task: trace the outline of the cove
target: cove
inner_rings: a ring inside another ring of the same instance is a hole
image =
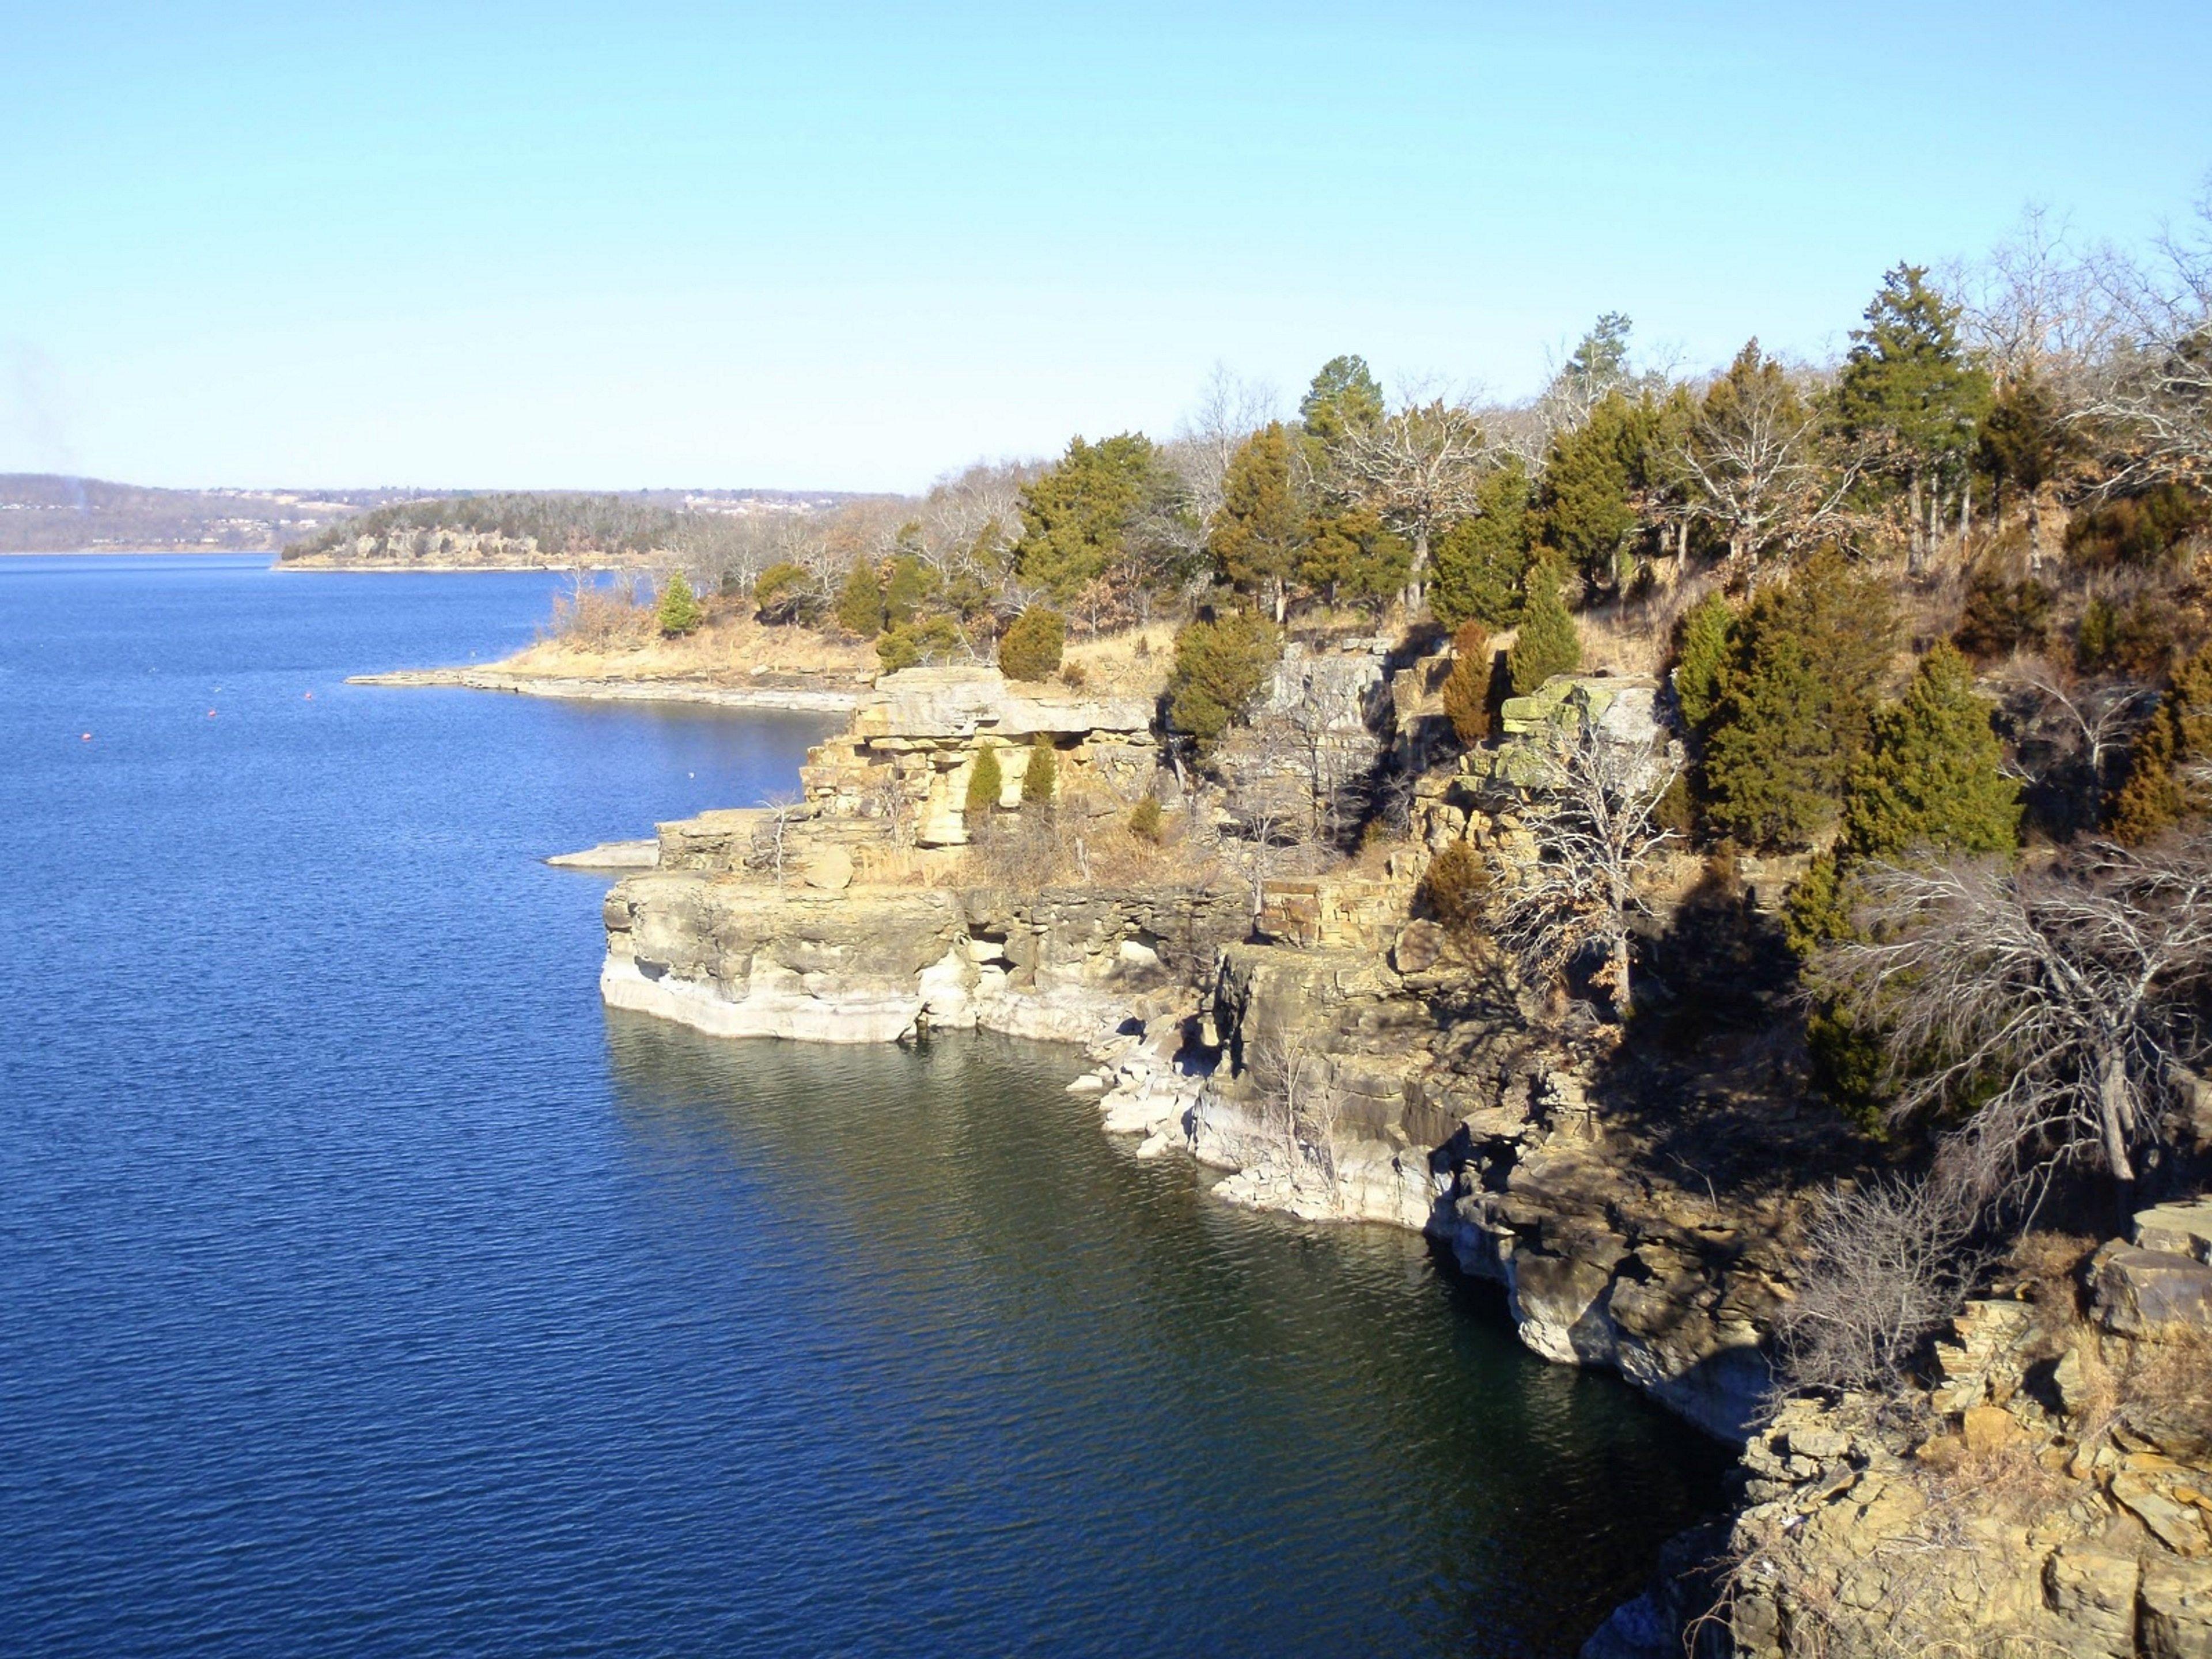
[[[1137,1163],[1061,1085],[1073,1068],[1064,1052],[973,1035],[902,1050],[721,1042],[599,1005],[599,880],[538,859],[787,786],[824,719],[345,686],[347,674],[495,658],[525,642],[550,600],[551,576],[274,574],[260,559],[0,561],[0,836],[18,899],[0,975],[0,1412],[9,1448],[0,1465],[0,1650],[106,1654],[1571,1653],[1677,1530],[1717,1506],[1724,1454],[1612,1378],[1547,1366],[1516,1344],[1493,1302],[1408,1234],[1297,1224],[1218,1204],[1188,1165]]]

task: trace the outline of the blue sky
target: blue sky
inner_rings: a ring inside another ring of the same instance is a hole
[[[1295,393],[1326,356],[1359,350],[1384,374],[1522,393],[1600,310],[1628,310],[1643,344],[1721,362],[1748,335],[1808,356],[1835,349],[1887,265],[1983,250],[2035,198],[2067,214],[2079,235],[2136,240],[2187,208],[2212,161],[2212,5],[1481,4],[994,6],[24,5],[0,0],[0,470],[63,470],[156,483],[914,488],[969,459],[1056,451],[1071,433],[1171,429],[1217,361]]]

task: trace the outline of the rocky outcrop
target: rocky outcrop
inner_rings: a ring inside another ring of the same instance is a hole
[[[1907,1651],[2063,1654],[2119,1659],[2199,1659],[2212,1653],[2212,1325],[2189,1319],[2130,1328],[2075,1317],[2071,1286],[2043,1285],[2039,1294],[1972,1303],[1937,1350],[1940,1374],[1932,1389],[1902,1402],[1790,1401],[1746,1447],[1747,1506],[1733,1523],[1723,1616],[1737,1653],[1748,1659],[1849,1658]]]
[[[1018,812],[1027,767],[1040,742],[1054,749],[1058,799],[1073,811],[1121,812],[1141,793],[1158,766],[1151,702],[1008,682],[994,669],[959,666],[915,668],[884,676],[858,701],[849,728],[811,751],[802,774],[803,793],[818,819],[866,825],[890,843],[927,848],[963,847],[970,839],[964,808],[969,781],[981,750],[994,750],[1000,773],[1000,806]]]

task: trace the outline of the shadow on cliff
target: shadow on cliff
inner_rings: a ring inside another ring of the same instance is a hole
[[[1792,957],[1776,917],[1759,909],[1731,867],[1717,860],[1660,928],[1639,941],[1638,1013],[1626,1036],[1595,1062],[1589,1097],[1603,1123],[1637,1143],[1637,1160],[1652,1177],[1724,1198],[1755,1198],[1800,1189],[1864,1164],[1874,1149],[1818,1091],[1812,1081]]]

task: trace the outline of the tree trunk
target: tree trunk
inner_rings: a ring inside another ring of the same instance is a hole
[[[1962,543],[1971,536],[1972,520],[1972,476],[1969,472],[1962,486],[1960,521],[1960,533]]]
[[[1916,575],[1924,568],[1925,557],[1923,538],[1922,503],[1922,481],[1919,471],[1916,467],[1910,475],[1908,514],[1909,527],[1908,545],[1909,568]]]
[[[2027,520],[2029,556],[2029,574],[2039,578],[2044,561],[2041,517],[2039,507],[2039,491],[2031,489],[2027,491]]]
[[[2104,1150],[2115,1184],[2123,1221],[2132,1213],[2136,1174],[2128,1148],[2128,1129],[2132,1115],[2124,1056],[2115,1048],[2100,1054],[2098,1064],[2099,1115]]]
[[[1634,1012],[1631,981],[1631,951],[1629,936],[1624,932],[1614,941],[1612,952],[1614,975],[1613,999],[1616,1020],[1624,1026],[1632,1019]]]

